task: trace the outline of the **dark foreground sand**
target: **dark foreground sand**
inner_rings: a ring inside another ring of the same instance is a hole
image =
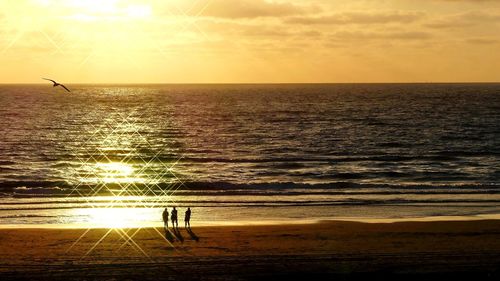
[[[328,280],[351,279],[355,277],[416,280],[441,279],[467,277],[471,279],[497,279],[500,275],[500,221],[487,221],[369,224],[349,222],[329,222],[307,225],[193,227],[193,234],[180,230],[184,242],[177,241],[170,245],[160,237],[156,229],[134,229],[112,230],[91,252],[92,246],[109,230],[97,229],[89,231],[78,243],[73,244],[87,230],[53,229],[0,229],[0,280],[18,279],[41,280],[154,280],[162,279],[177,280],[246,280],[250,279],[267,280],[310,280],[315,279]],[[125,234],[133,237],[133,241],[127,241]]]

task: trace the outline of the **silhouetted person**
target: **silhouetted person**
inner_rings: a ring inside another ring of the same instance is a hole
[[[169,209],[165,208],[162,214],[162,217],[164,224],[165,237],[169,242],[173,242],[174,241],[174,237],[173,236],[170,232],[168,228],[169,214],[168,210]]]
[[[178,227],[178,219],[176,207],[174,207],[171,213],[171,218],[173,228]]]
[[[169,213],[167,208],[165,208],[162,214],[162,216],[164,224],[165,229],[168,230]]]
[[[188,208],[185,213],[185,228],[188,228],[188,225],[190,229],[190,225],[191,211],[189,207]]]

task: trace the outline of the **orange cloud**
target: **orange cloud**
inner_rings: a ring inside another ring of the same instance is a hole
[[[233,19],[244,18],[276,17],[298,15],[321,12],[321,9],[317,6],[296,4],[292,1],[274,2],[262,0],[240,0],[236,1],[214,0],[210,2],[210,3],[204,11],[202,16]]]
[[[312,25],[351,24],[375,24],[398,23],[411,23],[423,18],[426,13],[410,11],[408,12],[400,11],[389,11],[385,12],[348,12],[325,15],[317,16],[308,16],[292,17],[285,20],[286,23]]]

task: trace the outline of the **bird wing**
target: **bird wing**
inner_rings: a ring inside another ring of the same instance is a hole
[[[61,84],[58,84],[66,90],[66,91],[71,92],[65,85]]]
[[[50,81],[56,84],[57,84],[57,82],[51,79],[43,78],[42,79]]]

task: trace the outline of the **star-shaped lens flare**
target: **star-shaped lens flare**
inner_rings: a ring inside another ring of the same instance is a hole
[[[108,236],[114,232],[121,238],[121,244],[117,246],[116,251],[129,245],[145,256],[150,257],[133,238],[146,226],[152,226],[142,224],[143,221],[159,220],[161,216],[161,209],[166,206],[176,206],[173,195],[184,183],[176,166],[182,158],[176,148],[172,148],[167,141],[157,141],[153,143],[147,136],[154,133],[146,124],[147,120],[139,112],[135,111],[125,116],[118,112],[107,114],[108,118],[104,120],[99,124],[95,124],[95,116],[89,116],[83,129],[87,132],[86,136],[76,140],[78,149],[72,153],[75,160],[69,173],[68,182],[71,187],[68,197],[84,198],[83,209],[79,209],[87,218],[86,224],[88,228],[73,244],[68,251],[78,244],[93,228],[104,228],[108,229],[86,252],[82,258],[93,252]],[[153,231],[160,237],[172,245],[165,237],[163,232],[153,227]],[[158,218],[148,217],[158,209]],[[144,210],[156,210],[152,212],[144,212]]]

